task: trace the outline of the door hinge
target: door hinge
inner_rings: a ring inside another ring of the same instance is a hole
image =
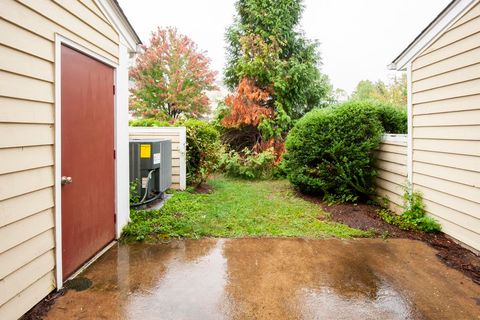
[[[113,93],[115,96],[116,92],[116,88],[114,84],[113,86]]]
[[[115,212],[114,214],[114,223],[118,222],[117,221],[117,216]]]
[[[113,153],[113,159],[116,159],[116,151],[114,148]]]

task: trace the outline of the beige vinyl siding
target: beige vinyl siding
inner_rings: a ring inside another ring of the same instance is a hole
[[[94,14],[99,18],[103,20],[108,23],[109,23],[107,19],[103,14],[98,5],[95,1],[89,0],[79,0],[79,2],[80,2],[86,7]]]
[[[54,272],[52,270],[37,280],[33,281],[31,285],[16,294],[15,297],[7,301],[0,309],[0,318],[5,319],[16,319],[22,316],[27,311],[33,307],[53,290],[55,289],[55,279]]]
[[[180,132],[178,131],[175,132],[171,131],[164,132],[160,131],[150,132],[144,132],[134,131],[136,128],[132,128],[130,132],[130,139],[166,139],[171,140],[172,144],[172,189],[180,189],[180,156],[181,152],[185,152],[185,150],[181,150],[180,139]]]
[[[446,233],[473,248],[480,250],[480,3],[478,2],[473,8],[456,22],[412,62],[413,154],[413,187],[422,192],[428,213],[440,221]]]
[[[54,232],[52,228],[46,231],[4,252],[0,256],[0,262],[2,266],[0,270],[0,276],[3,280],[7,276],[16,272],[13,272],[19,269],[42,254],[53,249],[54,247]]]
[[[473,34],[477,33],[480,28],[480,16],[476,16],[470,20],[458,25],[452,27],[445,33],[426,50],[425,53],[429,53],[449,45],[456,42],[460,41],[472,35]]]
[[[480,119],[480,110],[471,110],[459,112],[442,113],[438,114],[424,115],[418,115],[414,117],[414,121],[413,125],[416,127],[428,127],[463,126],[473,126],[477,125],[476,119]]]
[[[453,72],[456,70],[461,69],[466,66],[465,61],[468,61],[468,64],[473,65],[480,63],[480,48],[475,48],[475,49],[468,51],[462,53],[438,62],[432,65],[426,66],[422,68],[417,70],[412,76],[412,81],[418,81],[429,77],[433,77],[445,73]]]
[[[403,198],[404,188],[407,182],[407,169],[406,165],[407,161],[407,143],[402,141],[390,141],[387,135],[382,142],[376,155],[376,168],[378,172],[378,175],[375,182],[378,196],[389,200],[389,208],[400,215],[402,212]]]
[[[479,141],[472,140],[474,141],[465,140],[460,144],[455,141],[457,140],[441,140],[419,139],[414,140],[414,148],[419,151],[429,151],[441,153],[449,153],[461,155],[474,156],[480,156],[480,145]]]
[[[480,99],[480,95],[472,95],[470,96],[466,96],[450,98],[445,100],[437,101],[433,101],[422,103],[416,103],[415,107],[412,111],[414,116],[428,114],[435,114],[453,112],[463,111],[468,110],[478,110],[478,100]]]
[[[32,192],[20,195],[19,196],[7,199],[0,202],[0,215],[2,218],[0,221],[0,227],[7,225],[19,220],[48,209],[54,207],[53,187],[48,187]]]
[[[425,54],[415,59],[412,63],[412,69],[415,70],[434,64],[438,63],[464,53],[479,48],[480,38],[480,33],[473,33],[468,37],[457,42],[452,43],[435,51]]]
[[[23,266],[14,273],[4,278],[2,282],[0,282],[0,304],[3,304],[16,295],[18,288],[22,290],[30,286],[31,283],[34,282],[46,274],[50,274],[55,265],[55,255],[53,249],[36,258],[29,263]]]
[[[452,27],[453,28],[455,28],[473,19],[477,19],[480,15],[480,6],[476,5],[470,10],[461,17]]]
[[[24,75],[32,78],[49,82],[54,82],[54,70],[52,67],[52,62],[45,60],[41,60],[26,53],[20,52],[14,49],[0,45],[0,55],[3,59],[0,59],[0,69],[16,74]],[[35,68],[29,67],[34,63]]]
[[[0,81],[0,240],[0,319],[16,319],[33,306],[55,288],[54,191],[54,138],[55,86],[55,36],[58,34],[98,54],[114,63],[118,63],[118,50],[119,36],[93,0],[72,1],[68,0],[1,0],[0,8]]]
[[[6,46],[16,50],[21,53],[25,53],[34,57],[52,62],[54,61],[54,44],[53,37],[51,40],[41,37],[27,29],[24,29],[19,26],[0,18],[0,36],[0,42],[2,46]],[[4,11],[9,10],[6,4],[8,0],[0,1],[0,10]]]
[[[30,101],[5,97],[0,97],[0,118],[3,123],[16,123],[45,124],[54,124],[54,105],[50,103],[46,103],[35,101]],[[9,142],[2,141],[4,144]]]

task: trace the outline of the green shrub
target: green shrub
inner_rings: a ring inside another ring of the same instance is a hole
[[[327,200],[344,201],[356,201],[359,196],[374,193],[373,179],[376,175],[373,152],[379,145],[383,132],[382,126],[377,116],[376,110],[371,104],[363,102],[348,102],[337,107],[313,110],[300,119],[287,137],[286,144],[285,165],[289,180],[302,192],[322,194]]]
[[[285,161],[282,158],[282,161],[276,165],[273,169],[273,179],[286,179],[287,177],[287,170]]]
[[[376,102],[371,104],[375,107],[378,117],[386,133],[399,134],[406,134],[408,130],[408,124],[407,126],[408,119],[407,112],[405,108],[397,106],[390,104]]]
[[[188,119],[190,120],[180,121],[176,125],[186,127],[186,136],[187,144],[186,148],[187,168],[187,183],[198,185],[205,182],[207,179],[217,168],[222,149],[219,132],[210,124],[206,122],[194,119]]]
[[[220,161],[220,166],[227,176],[236,177],[246,179],[268,179],[273,178],[275,167],[275,156],[272,148],[260,153],[256,153],[246,148],[241,154],[234,150],[223,154]]]
[[[143,119],[138,119],[130,120],[129,122],[129,126],[136,127],[168,127],[172,125],[168,122],[166,121],[162,121],[152,118],[141,118]]]

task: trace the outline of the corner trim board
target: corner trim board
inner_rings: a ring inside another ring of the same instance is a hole
[[[409,185],[412,186],[413,182],[413,115],[412,92],[412,62],[410,61],[407,65],[407,115],[408,119],[407,148],[407,177]]]

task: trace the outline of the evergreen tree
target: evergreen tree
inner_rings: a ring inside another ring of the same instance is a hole
[[[228,29],[226,33],[228,60],[225,72],[225,82],[232,90],[237,88],[244,78],[254,82],[259,89],[271,92],[271,96],[266,105],[274,110],[277,124],[284,128],[289,126],[291,120],[297,119],[313,108],[320,106],[331,99],[331,86],[327,77],[319,72],[320,58],[318,51],[318,42],[307,39],[299,27],[300,20],[303,9],[302,0],[238,0],[236,3],[237,15],[232,26]]]

